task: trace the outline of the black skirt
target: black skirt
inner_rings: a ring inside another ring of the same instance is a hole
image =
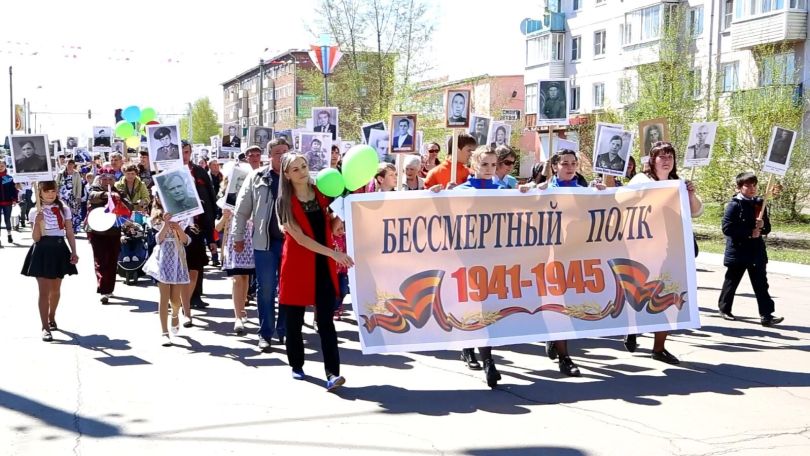
[[[64,237],[58,236],[42,236],[40,240],[31,246],[26,256],[21,273],[26,276],[51,279],[61,279],[66,275],[74,275],[78,273],[76,266],[70,263],[70,258],[71,254]]]
[[[248,275],[248,276],[255,273],[255,268],[235,268],[233,269],[227,269],[225,270],[226,274],[226,276],[230,277],[242,275]]]
[[[191,270],[202,271],[209,262],[207,254],[207,247],[205,243],[205,239],[202,233],[194,233],[191,229],[186,229],[186,233],[190,238],[190,243],[185,247],[186,253],[186,260],[188,269]]]

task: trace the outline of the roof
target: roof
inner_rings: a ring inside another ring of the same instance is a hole
[[[257,74],[259,69],[259,65],[257,65],[236,76],[229,79],[221,84],[223,86],[227,86],[236,81],[240,81],[246,78]],[[264,60],[265,66],[272,65],[274,61],[286,56],[293,54],[301,53],[307,55],[307,59],[309,50],[299,49],[291,49],[270,58]]]

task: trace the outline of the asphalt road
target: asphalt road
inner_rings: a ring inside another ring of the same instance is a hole
[[[452,351],[413,354],[361,355],[355,323],[349,319],[337,324],[346,386],[333,395],[324,391],[317,336],[306,328],[308,382],[293,381],[282,348],[264,354],[256,351],[255,308],[251,308],[251,335],[240,337],[233,335],[230,284],[221,272],[208,270],[205,298],[212,306],[196,313],[197,328],[182,329],[174,347],[160,347],[155,286],[117,284],[116,297],[105,307],[97,301],[89,243],[80,239],[80,274],[65,279],[53,344],[40,341],[35,281],[18,273],[30,241],[28,233],[16,234],[20,246],[0,249],[0,455],[117,455],[327,454],[394,455],[398,454],[521,455],[810,455],[810,275],[806,268],[775,264],[770,278],[778,314],[787,318],[777,329],[759,326],[751,286],[744,282],[734,310],[743,320],[729,323],[714,314],[723,272],[714,255],[699,257],[698,281],[702,328],[673,334],[667,348],[682,360],[681,366],[668,366],[650,358],[651,337],[639,337],[641,348],[634,354],[625,352],[619,339],[593,339],[571,342],[572,353],[582,370],[582,378],[564,378],[537,343],[495,349],[503,379],[497,390],[487,388],[481,372],[469,371]]]

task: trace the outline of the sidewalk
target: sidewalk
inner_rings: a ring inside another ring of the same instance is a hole
[[[810,278],[810,265],[805,265],[801,264],[775,261],[769,261],[767,266],[768,274],[778,274],[800,278]],[[718,267],[723,267],[723,254],[700,252],[695,261],[701,264]],[[807,254],[810,255],[810,250]]]

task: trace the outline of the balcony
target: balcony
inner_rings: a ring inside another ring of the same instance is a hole
[[[538,20],[528,19],[521,23],[521,30],[524,35],[529,35],[536,34],[540,32],[552,32],[565,33],[565,13],[559,12],[549,12],[543,16],[543,20]]]
[[[731,25],[731,45],[733,50],[751,49],[757,46],[763,45],[806,40],[808,35],[807,31],[808,13],[804,11],[787,9],[788,10],[778,10],[741,18],[736,18]]]

